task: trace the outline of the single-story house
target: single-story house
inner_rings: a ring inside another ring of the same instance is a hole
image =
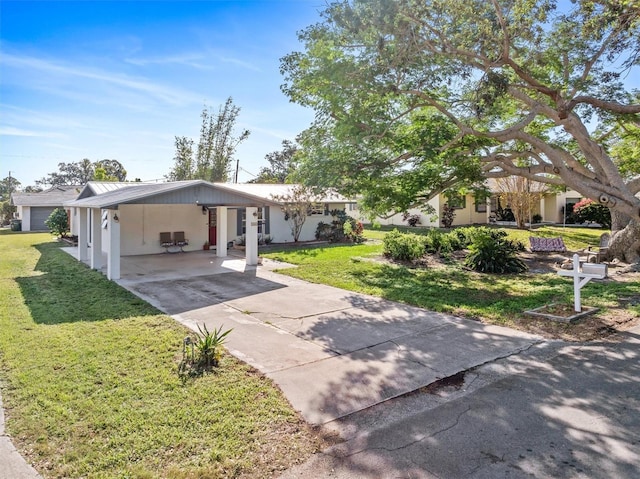
[[[478,224],[487,224],[495,222],[500,192],[494,191],[489,199],[476,199],[472,193],[460,196],[454,200],[455,215],[452,226],[460,226]],[[574,205],[583,198],[581,194],[572,190],[562,192],[549,192],[542,194],[538,204],[534,205],[531,216],[539,214],[542,218],[539,222],[546,223],[565,223],[565,212],[571,212]],[[430,227],[440,227],[444,205],[450,201],[442,194],[430,200],[427,204],[433,208],[434,214],[427,213],[417,208],[412,208],[407,212],[411,215],[418,215],[420,219],[420,225]],[[398,213],[385,217],[376,218],[376,222],[383,225],[406,225],[402,214]],[[354,204],[350,208],[349,214],[365,222],[371,221],[360,213]],[[508,206],[503,199],[500,207],[505,208]]]
[[[57,208],[63,208],[63,204],[68,201],[75,199],[78,195],[83,186],[76,185],[55,186],[48,190],[36,193],[25,193],[17,192],[11,194],[11,204],[17,207],[15,217],[21,220],[22,224],[22,231],[44,231],[48,230],[45,222],[53,211]]]
[[[160,242],[160,233],[183,233],[188,244],[181,247],[183,251],[201,250],[206,243],[215,248],[217,256],[226,257],[228,243],[242,237],[246,245],[246,260],[249,265],[257,264],[258,241],[261,236],[269,235],[274,242],[293,242],[293,236],[280,204],[273,196],[288,194],[295,185],[237,184],[210,183],[202,180],[193,180],[163,183],[127,183],[89,182],[73,200],[65,202],[65,208],[70,209],[71,232],[78,236],[78,260],[89,262],[92,268],[101,270],[103,259],[106,255],[107,276],[111,279],[120,279],[120,258],[124,256],[164,253],[167,249]],[[343,209],[351,202],[335,193],[316,198],[311,214],[305,223],[299,240],[304,241],[314,239],[317,225],[320,221],[330,222],[329,210]]]

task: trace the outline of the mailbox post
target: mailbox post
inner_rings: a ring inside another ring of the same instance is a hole
[[[578,254],[574,254],[573,259],[573,270],[562,270],[558,271],[558,275],[562,276],[573,277],[574,281],[574,309],[577,313],[582,311],[580,290],[584,286],[592,279],[604,279],[607,274],[607,266],[604,264],[585,263],[581,268],[579,256]]]

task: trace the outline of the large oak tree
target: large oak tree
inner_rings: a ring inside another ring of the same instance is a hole
[[[610,131],[632,131],[640,125],[638,94],[626,87],[624,81],[640,73],[640,7],[637,0],[579,0],[560,2],[543,0],[352,0],[330,4],[323,13],[323,21],[299,33],[305,51],[291,53],[282,60],[281,69],[285,77],[284,91],[293,101],[316,109],[316,121],[301,137],[306,157],[303,167],[314,182],[337,187],[346,193],[363,192],[370,208],[404,208],[421,203],[447,188],[478,185],[480,178],[516,175],[553,185],[565,185],[610,208],[614,216],[612,254],[631,262],[640,259],[640,175],[616,157],[616,137]]]

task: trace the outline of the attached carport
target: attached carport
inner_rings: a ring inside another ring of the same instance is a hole
[[[102,269],[105,257],[107,277],[112,280],[119,279],[121,257],[145,254],[155,254],[163,252],[159,242],[159,232],[185,232],[190,244],[184,251],[200,250],[209,237],[209,209],[215,209],[217,218],[216,239],[216,256],[226,258],[229,239],[228,215],[229,209],[246,208],[246,264],[251,266],[258,264],[258,208],[279,204],[220,185],[198,180],[166,183],[140,183],[122,184],[115,190],[97,194],[89,186],[85,187],[76,200],[64,203],[70,210],[77,228],[78,243],[77,260],[89,263],[93,269]]]

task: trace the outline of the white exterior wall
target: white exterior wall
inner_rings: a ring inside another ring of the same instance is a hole
[[[30,231],[31,213],[30,206],[17,206],[18,219],[22,220],[22,231]]]
[[[279,207],[270,206],[270,235],[275,243],[289,243],[294,241],[293,235],[289,223],[284,218],[284,214]],[[316,239],[315,236],[317,225],[321,222],[330,223],[334,220],[331,215],[323,215],[312,215],[308,216],[303,226],[300,234],[299,241],[312,241]],[[345,204],[341,203],[337,204],[329,203],[329,211],[336,209],[345,210]],[[351,216],[356,217],[349,210],[345,211]]]
[[[202,207],[195,205],[121,205],[117,211],[121,232],[121,256],[161,253],[165,252],[164,248],[160,246],[159,237],[159,232],[169,232],[184,231],[185,238],[189,241],[189,245],[184,247],[184,251],[191,251],[202,250],[203,243],[208,240],[208,216],[202,214]]]
[[[438,197],[429,200],[427,204],[434,208],[435,214],[428,214],[416,208],[413,208],[407,211],[412,215],[416,214],[420,216],[420,226],[427,227],[439,227],[439,217],[433,218],[440,209],[440,198]],[[408,226],[406,221],[403,221],[401,212],[386,218],[376,218],[375,222],[381,225],[389,225]],[[358,219],[364,223],[370,224],[371,220],[363,215],[357,208],[357,205],[353,205],[356,207],[352,210],[347,209],[347,214]]]

